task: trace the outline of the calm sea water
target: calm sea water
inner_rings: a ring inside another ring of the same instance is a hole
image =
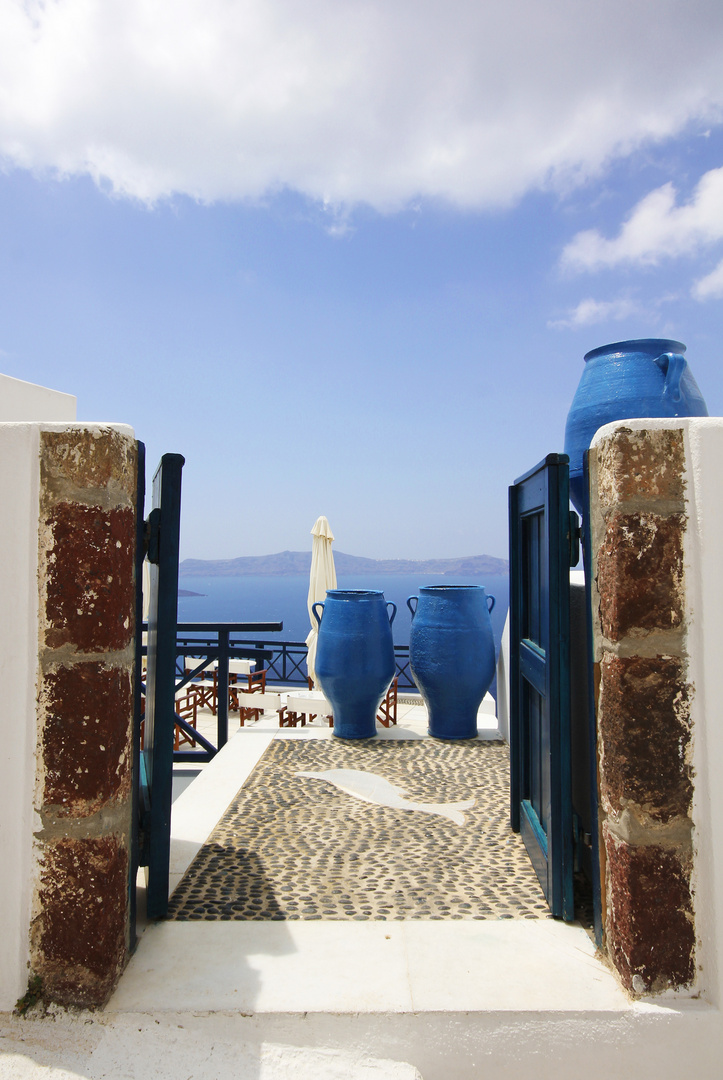
[[[304,641],[311,627],[307,611],[308,575],[278,577],[264,576],[220,577],[183,576],[179,582],[180,587],[204,595],[178,598],[178,622],[215,621],[284,621],[283,632],[268,635],[269,640]],[[411,619],[405,600],[411,595],[416,595],[420,586],[436,584],[481,584],[496,600],[491,617],[497,649],[500,642],[509,602],[509,587],[507,575],[466,580],[438,575],[379,575],[379,577],[361,576],[345,576],[338,579],[338,587],[352,589],[381,589],[386,599],[397,604],[398,610],[392,627],[395,644],[408,644]]]

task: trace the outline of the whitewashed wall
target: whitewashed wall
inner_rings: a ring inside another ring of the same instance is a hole
[[[52,971],[42,944],[61,931],[73,942],[82,938],[73,932],[73,919],[87,915],[81,902],[59,870],[59,855],[71,850],[78,866],[85,849],[108,848],[117,871],[113,898],[104,898],[103,916],[117,903],[116,949],[105,982],[94,970],[98,997],[66,997],[70,1003],[102,1003],[124,961],[130,797],[130,731],[132,719],[133,562],[135,545],[135,437],[128,426],[0,422],[0,746],[0,1012],[11,1010],[28,987],[29,963],[36,972],[42,959],[43,986],[52,990],[52,981],[72,983],[83,965],[67,963],[51,949],[55,962],[68,971]],[[74,765],[95,746],[90,739],[83,751],[72,680],[76,677],[87,701],[90,693],[99,723],[116,723],[121,765],[104,780],[107,769],[100,767],[93,805],[85,806],[90,796],[78,793],[76,818],[70,812],[70,802],[58,811],[47,792],[51,766],[54,771],[51,789],[71,788],[77,772],[94,781],[91,766],[68,768],[62,740],[78,738]],[[94,603],[77,605],[89,552],[98,559],[122,559],[122,570],[113,589],[119,604],[128,604],[125,622],[115,610],[107,617],[93,614]],[[52,616],[38,601],[51,578],[60,589]],[[49,698],[61,674],[71,693]],[[65,516],[59,532],[51,522],[59,501]],[[123,642],[104,642],[121,623]],[[45,565],[39,560],[42,539]],[[47,644],[50,629],[57,640]]]
[[[30,904],[33,890],[32,869],[32,843],[35,824],[33,808],[36,740],[35,707],[36,692],[38,591],[37,587],[39,490],[39,426],[32,424],[0,424],[0,685],[3,691],[0,712],[0,923],[0,1010],[10,1010],[27,988],[28,977]]]
[[[76,418],[76,398],[72,395],[50,389],[5,375],[0,373],[0,422],[47,421],[60,421],[73,422]]]

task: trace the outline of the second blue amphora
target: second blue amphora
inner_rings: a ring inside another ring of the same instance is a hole
[[[385,603],[383,592],[368,590],[329,590],[323,603],[313,604],[313,611],[319,625],[315,670],[319,686],[333,708],[333,735],[347,739],[362,739],[375,736],[377,710],[388,689],[396,670],[391,624],[396,613],[396,605]]]
[[[486,594],[484,587],[473,585],[434,585],[420,588],[418,596],[410,597],[407,601],[412,617],[409,648],[411,672],[428,710],[428,729],[431,737],[449,740],[468,739],[477,737],[477,715],[479,707],[493,680],[495,671],[495,647],[490,615],[496,599]]]

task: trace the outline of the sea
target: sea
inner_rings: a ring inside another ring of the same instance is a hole
[[[178,622],[206,622],[283,621],[283,631],[262,636],[268,640],[304,642],[310,629],[307,601],[309,575],[220,577],[183,575],[179,581],[179,587],[200,595],[178,597]],[[419,575],[339,576],[337,584],[340,589],[382,589],[386,600],[396,603],[398,609],[391,628],[395,644],[408,645],[412,617],[406,603],[408,597],[417,595],[420,586],[439,584],[476,584],[484,586],[488,594],[496,597],[491,618],[496,647],[498,651],[509,604],[509,584],[507,575],[492,575],[465,580],[446,575]]]

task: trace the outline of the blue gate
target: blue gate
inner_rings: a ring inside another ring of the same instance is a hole
[[[552,454],[515,482],[509,491],[510,535],[510,699],[511,821],[513,830],[520,831],[553,915],[569,921],[574,918],[573,876],[574,860],[570,743],[570,621],[569,568],[578,561],[573,553],[579,533],[577,515],[569,510],[569,458],[562,454]]]
[[[139,759],[139,813],[140,817],[139,862],[146,868],[147,916],[153,920],[167,915],[168,901],[175,706],[176,637],[180,524],[181,476],[184,459],[180,454],[166,454],[162,458],[153,480],[151,513],[146,524],[146,546],[150,572],[150,600],[148,622],[147,670],[145,688],[145,710],[143,738]]]

